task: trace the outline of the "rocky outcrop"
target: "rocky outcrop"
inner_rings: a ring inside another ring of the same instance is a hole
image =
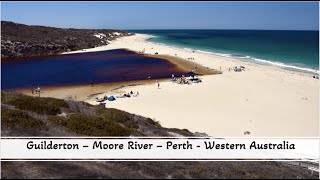
[[[26,57],[42,55],[48,55],[71,51],[97,47],[100,46],[107,45],[113,40],[119,37],[131,35],[133,34],[126,31],[119,30],[99,29],[75,29],[71,28],[67,29],[50,27],[40,26],[32,26],[5,21],[1,21],[1,57],[7,59],[11,59],[21,57]]]

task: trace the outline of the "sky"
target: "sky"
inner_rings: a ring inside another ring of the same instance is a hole
[[[1,20],[10,21],[31,25],[40,25],[65,28],[104,28],[129,30],[142,29],[251,29],[274,30],[319,30],[319,2],[204,2],[128,2],[70,2],[8,2],[1,2]]]

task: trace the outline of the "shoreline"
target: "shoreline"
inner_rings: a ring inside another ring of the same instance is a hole
[[[74,90],[79,97],[82,97],[79,99],[83,101],[87,100],[86,95],[92,95],[87,92],[98,93],[98,91],[103,91],[102,89],[106,89],[108,92],[112,88],[117,88],[121,87],[121,88],[135,84],[143,85],[148,84],[153,84],[157,81],[161,81],[159,82],[170,80],[171,74],[168,74],[168,78],[157,78],[149,80],[145,79],[143,80],[133,80],[117,82],[107,82],[97,83],[92,87],[86,83],[75,84],[57,85],[41,86],[41,88],[44,92],[40,96],[49,97],[55,97],[63,99],[67,98],[67,96],[60,96],[54,92],[59,92],[62,94],[66,94],[61,92],[62,90],[66,91],[70,91]],[[187,61],[181,58],[168,55],[158,55],[142,54],[144,56],[154,58],[162,59],[176,66],[176,68],[182,71],[188,72],[189,71],[193,71],[201,75],[212,75],[221,74],[221,72],[217,70],[208,68],[198,64],[194,62]],[[21,92],[25,94],[32,95],[31,90],[34,87],[30,87],[2,89],[2,91],[14,91]],[[139,54],[141,54],[135,51],[125,48],[123,48],[124,50]],[[76,89],[82,89],[83,93],[81,93]],[[59,54],[61,55],[76,54],[74,53],[69,53],[67,54]],[[94,50],[89,52],[95,52]],[[194,69],[196,65],[197,69]],[[47,57],[46,55],[42,57]],[[104,93],[106,92],[99,92]]]
[[[186,50],[187,51],[193,51],[206,54],[210,54],[216,56],[228,58],[238,60],[236,61],[244,62],[265,66],[277,67],[286,70],[296,72],[307,73],[305,74],[319,75],[320,71],[320,69],[314,69],[309,67],[305,67],[295,66],[290,64],[286,64],[278,61],[274,61],[265,59],[260,59],[255,57],[249,56],[245,56],[237,57],[231,54],[220,53],[211,51],[188,48],[177,45],[167,44],[162,43],[152,42],[153,43],[165,46],[169,46],[177,48]],[[145,39],[147,41],[151,39],[155,37],[154,36],[145,34],[151,37]],[[245,59],[247,60],[242,60]]]
[[[74,99],[78,101],[87,101],[96,96],[107,93],[111,91],[112,91],[123,88],[136,86],[156,83],[157,80],[139,80],[135,81],[127,81],[123,82],[107,83],[102,83],[96,84],[93,86],[81,84],[79,85],[73,85],[53,86],[41,88],[42,90],[41,97],[53,97],[61,99],[66,99],[70,98]],[[38,94],[32,94],[30,88],[21,88],[19,89],[12,90],[22,93],[26,95],[30,95],[38,98]],[[159,79],[160,83],[162,81],[168,80],[166,79]],[[11,90],[1,90],[4,91],[13,91]]]
[[[226,56],[220,53],[205,51],[194,49],[181,47],[173,45],[170,45],[148,41],[150,39],[154,37],[155,36],[144,34],[142,34],[136,33],[136,36],[140,36],[140,42],[144,41],[146,43],[150,44],[154,44],[154,46],[162,46],[179,50],[179,51],[183,51],[190,54],[193,54],[192,50],[196,53],[199,53],[205,56],[210,56],[239,63],[240,64],[242,63],[247,65],[264,67],[268,68],[272,68],[274,70],[280,70],[287,71],[293,73],[300,73],[301,75],[305,75],[309,76],[310,75],[319,75],[319,70],[301,67],[289,65],[282,63],[284,65],[282,66],[277,64],[281,63],[281,62],[265,60],[263,58],[262,61],[269,61],[267,62],[252,62],[244,60],[241,60],[231,55],[230,56]],[[65,54],[82,53],[109,50],[118,49],[115,47],[111,47],[113,43],[117,42],[117,40],[113,40],[115,41],[111,41],[109,45],[97,47],[96,48],[86,49],[61,53],[61,54]],[[124,49],[138,53],[140,53],[135,48],[125,47]],[[145,53],[145,55],[156,55],[153,53]],[[182,59],[183,59],[187,61],[191,61],[185,58],[177,56]],[[167,54],[158,54],[161,55],[169,55]],[[173,53],[171,56],[174,57]],[[310,69],[308,70],[305,69]],[[310,71],[315,71],[313,72]]]
[[[203,83],[188,85],[182,85],[163,80],[159,89],[152,83],[141,84],[136,86],[124,86],[112,91],[106,91],[108,85],[99,87],[95,91],[104,93],[96,95],[96,97],[108,96],[133,91],[139,91],[139,96],[132,98],[121,98],[111,102],[107,101],[107,107],[115,108],[154,119],[161,122],[162,127],[188,129],[193,132],[204,132],[211,136],[239,137],[248,136],[244,132],[250,132],[249,136],[262,137],[290,136],[296,137],[319,136],[319,130],[319,93],[319,81],[313,78],[309,73],[286,70],[280,67],[244,62],[236,59],[209,54],[194,52],[179,48],[161,45],[146,41],[150,36],[140,34],[136,35],[117,39],[108,45],[79,51],[64,53],[65,54],[90,52],[117,49],[126,49],[137,52],[145,50],[145,56],[152,56],[177,57],[187,62],[196,63],[200,66],[218,70],[221,68],[222,74],[201,76]],[[90,91],[79,88],[63,88],[58,91],[52,90],[51,97],[73,94],[75,90],[81,94],[95,94]],[[228,67],[245,66],[245,71],[239,72],[229,71]],[[91,104],[98,104],[93,98],[85,101]],[[191,56],[195,60],[188,60]]]

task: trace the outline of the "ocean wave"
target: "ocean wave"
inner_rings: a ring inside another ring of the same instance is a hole
[[[315,73],[319,74],[319,70],[311,69],[313,68],[301,67],[289,64],[281,63],[283,62],[271,61],[263,59],[255,58],[251,58],[254,60],[261,63],[265,64],[269,64],[274,66],[278,66],[279,67],[292,69],[304,71]]]
[[[281,62],[262,59],[249,56],[241,55],[236,55],[223,53],[209,52],[211,51],[196,50],[196,52],[221,56],[225,57],[234,58],[241,60],[246,60],[255,63],[266,64],[275,66],[283,68],[287,68],[297,70],[309,72],[315,73],[319,74],[319,70],[314,69],[306,67],[301,67],[304,65],[302,64],[301,64],[302,66],[298,66],[290,64],[286,64]]]
[[[188,51],[194,51],[192,49],[188,48],[182,48]]]
[[[137,34],[144,35],[145,36],[147,41],[151,40],[152,39],[157,37],[158,36],[148,34],[140,33],[135,33]]]
[[[153,40],[153,43],[160,45],[162,45],[168,47],[174,47],[181,48],[188,51],[193,51],[207,54],[216,55],[224,57],[233,58],[241,60],[249,61],[255,63],[265,64],[279,67],[284,68],[303,71],[314,73],[315,73],[319,74],[319,70],[314,69],[306,67],[302,67],[303,65],[302,63],[301,66],[298,66],[290,64],[286,64],[281,62],[268,60],[264,59],[257,58],[246,55],[239,55],[223,53],[219,53],[215,52],[202,50],[183,47],[176,45],[172,45],[163,43],[155,42]]]
[[[229,54],[219,53],[207,51],[199,50],[194,50],[197,52],[208,54],[217,55],[226,57],[230,57],[233,55]]]

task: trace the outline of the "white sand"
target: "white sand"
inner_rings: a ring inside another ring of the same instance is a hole
[[[202,77],[203,82],[198,84],[188,85],[181,85],[168,82],[160,82],[161,89],[158,89],[156,84],[152,84],[133,87],[126,87],[116,91],[106,93],[106,95],[118,95],[121,93],[132,91],[139,91],[140,96],[132,98],[120,98],[112,102],[107,101],[107,106],[124,110],[133,113],[153,118],[160,122],[162,126],[170,128],[185,128],[195,132],[204,132],[212,136],[244,136],[245,131],[251,132],[250,136],[319,136],[319,80],[313,79],[312,75],[285,70],[277,67],[246,63],[226,57],[198,52],[194,52],[185,49],[167,46],[146,41],[150,36],[138,34],[133,36],[119,38],[106,46],[90,49],[72,52],[85,52],[114,49],[125,48],[136,51],[141,51],[145,48],[145,53],[156,53],[177,56],[185,59],[191,57],[195,59],[193,61],[208,67],[222,70],[224,74],[205,76]],[[240,66],[245,66],[247,70],[242,72],[229,72],[228,68],[232,66]],[[97,104],[93,99],[86,102]]]

